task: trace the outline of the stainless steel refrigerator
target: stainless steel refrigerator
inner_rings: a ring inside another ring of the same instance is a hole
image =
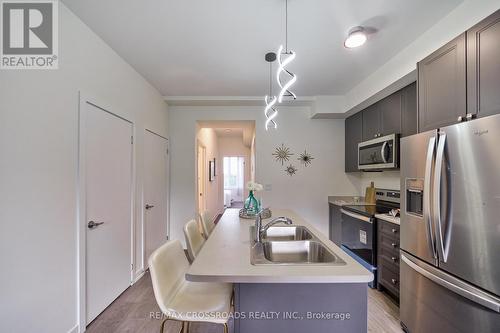
[[[410,333],[429,332],[500,332],[500,115],[470,121],[401,139],[401,213],[400,316],[403,328]]]

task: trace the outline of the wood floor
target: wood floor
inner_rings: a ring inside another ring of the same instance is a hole
[[[154,296],[149,273],[147,273],[135,284],[129,288],[98,317],[87,327],[87,332],[92,333],[123,333],[127,332],[134,333],[158,333],[162,322],[160,310],[157,305]],[[376,290],[368,289],[368,332],[384,332],[391,333],[395,332],[402,333],[399,322],[399,309],[387,296]],[[189,333],[217,333],[223,331],[221,325],[203,324],[193,323]],[[181,324],[169,321],[166,325],[165,332],[170,333],[179,332]]]

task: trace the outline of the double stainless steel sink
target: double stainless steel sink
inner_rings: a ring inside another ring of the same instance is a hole
[[[312,233],[305,226],[283,226],[269,227],[262,235],[262,242],[255,242],[255,226],[250,226],[251,246],[251,264],[256,265],[345,265],[344,261],[330,250]]]

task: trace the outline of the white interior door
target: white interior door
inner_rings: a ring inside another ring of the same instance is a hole
[[[86,320],[88,324],[124,291],[131,283],[131,233],[132,163],[132,124],[89,103],[85,103],[84,117],[85,127],[85,154],[86,218]]]
[[[145,261],[147,266],[147,260],[153,251],[163,244],[168,238],[168,140],[156,134],[146,130],[144,146],[145,151],[144,162],[144,192],[143,196],[144,200],[144,221]]]

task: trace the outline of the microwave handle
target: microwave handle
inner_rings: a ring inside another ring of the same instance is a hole
[[[385,153],[387,145],[387,141],[384,141],[384,142],[381,148],[381,156],[384,164],[388,163],[387,162],[386,158],[385,157]]]

